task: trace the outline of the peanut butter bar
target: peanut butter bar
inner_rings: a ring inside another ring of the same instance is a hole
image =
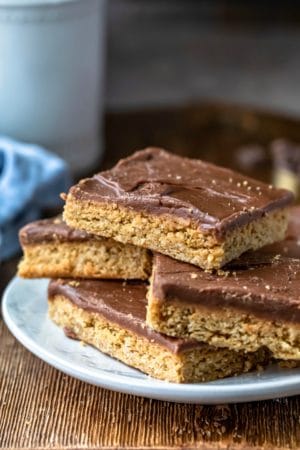
[[[202,161],[180,157],[158,148],[148,148],[120,161],[113,169],[98,174],[91,178],[83,180],[71,188],[66,198],[64,217],[68,225],[101,236],[112,238],[123,243],[128,243],[147,248],[206,269],[219,268],[249,249],[255,249],[284,238],[287,224],[286,206],[291,203],[293,196],[287,190],[277,189],[232,171]]]
[[[272,251],[271,247],[243,255],[237,260],[233,261],[223,269],[215,273],[203,271],[194,266],[176,261],[168,257],[158,254],[154,255],[152,280],[148,297],[149,303],[146,323],[157,331],[168,335],[194,339],[213,345],[237,351],[253,352],[262,347],[268,348],[276,359],[291,360],[300,360],[300,258],[290,257],[295,241],[286,241],[287,251],[283,254],[278,253],[280,243]]]
[[[59,218],[36,221],[27,225],[21,229],[19,236],[24,255],[18,269],[19,276],[26,278],[55,277],[102,278],[137,279],[147,279],[151,270],[151,259],[150,252],[145,249],[128,244],[125,245],[107,238],[92,235],[83,231],[71,229]]]
[[[49,285],[49,313],[54,322],[65,329],[67,335],[92,345],[107,354],[153,377],[174,382],[195,382],[212,380],[248,371],[257,367],[258,364],[265,363],[269,358],[268,352],[262,349],[254,353],[237,352],[226,349],[218,349],[191,339],[180,339],[165,336],[150,329],[145,323],[146,313],[146,286],[142,284],[124,283],[116,281],[86,280],[81,281],[67,280],[52,280]]]

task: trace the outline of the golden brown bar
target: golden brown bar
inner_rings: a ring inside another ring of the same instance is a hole
[[[54,278],[58,277],[91,278],[143,279],[147,279],[151,270],[151,256],[149,251],[129,244],[125,245],[107,238],[92,235],[80,230],[75,230],[69,227],[59,218],[36,221],[27,225],[20,231],[20,240],[24,255],[19,265],[18,272],[19,276],[26,278],[36,278],[45,277]]]
[[[173,382],[193,382],[206,381],[246,372],[269,360],[268,352],[262,349],[253,353],[236,352],[225,349],[220,349],[189,339],[180,339],[165,336],[150,329],[145,323],[146,313],[146,286],[142,284],[125,283],[114,281],[92,281],[52,280],[49,286],[49,315],[57,324],[65,329],[66,334],[90,344],[113,357],[156,378]]]
[[[300,255],[296,260],[294,249],[291,250],[293,257],[289,257],[289,246],[284,254],[278,253],[280,243],[276,245],[275,252],[269,248],[246,254],[215,273],[203,271],[194,266],[176,261],[166,256],[154,254],[153,270],[148,300],[147,324],[157,331],[168,335],[194,339],[213,345],[238,351],[255,351],[262,347],[268,348],[276,359],[291,360],[300,360]]]
[[[288,191],[277,189],[232,171],[198,160],[194,160],[177,156],[157,148],[148,148],[120,161],[112,170],[100,173],[89,179],[82,180],[70,190],[66,198],[64,217],[68,225],[101,236],[112,238],[123,243],[128,243],[147,248],[206,269],[219,268],[249,249],[255,249],[284,238],[287,224],[287,215],[286,208],[291,202],[294,196]]]

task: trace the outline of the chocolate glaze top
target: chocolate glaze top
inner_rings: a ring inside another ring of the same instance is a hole
[[[289,205],[293,199],[293,194],[283,189],[277,189],[233,171],[199,160],[184,158],[158,148],[148,148],[134,154],[126,159],[120,160],[116,166],[110,170],[97,174],[92,178],[82,180],[70,190],[71,196],[83,201],[106,202],[114,203],[133,209],[146,211],[153,214],[170,214],[185,219],[186,223],[195,225],[204,232],[213,230],[217,236],[221,236],[229,229],[246,224],[254,219],[262,216],[267,212]]]
[[[214,273],[206,272],[186,263],[181,263],[166,256],[154,254],[152,290],[153,296],[156,300],[161,302],[181,304],[185,306],[191,305],[213,309],[220,309],[230,307],[236,310],[249,313],[270,320],[300,322],[300,259],[291,258],[267,251],[259,251],[246,254],[237,260],[233,261],[221,271]]]
[[[73,229],[66,225],[60,217],[49,219],[39,220],[28,224],[21,229],[19,233],[19,237],[21,245],[27,245],[45,242],[50,242],[54,240],[56,241],[63,242],[86,241],[90,240],[93,236],[83,231]]]
[[[201,348],[207,346],[190,339],[181,339],[169,337],[156,332],[146,326],[146,309],[147,303],[146,296],[147,288],[145,284],[135,282],[131,282],[92,280],[77,281],[71,280],[63,280],[59,279],[50,281],[48,291],[50,301],[55,295],[62,295],[81,308],[99,314],[108,320],[119,325],[124,328],[130,330],[147,339],[165,347],[170,351],[176,354],[194,348]]]

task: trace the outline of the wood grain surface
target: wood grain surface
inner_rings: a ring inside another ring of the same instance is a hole
[[[247,448],[300,448],[300,397],[232,405],[206,406],[171,403],[141,398],[109,391],[89,385],[67,376],[46,364],[28,352],[10,333],[0,317],[0,448],[5,449],[114,449],[118,448],[139,449],[219,448],[224,449]],[[210,120],[204,121],[204,109],[175,109],[167,114],[162,111],[148,113],[112,114],[107,117],[106,130],[107,153],[103,165],[107,166],[131,149],[158,142],[179,152],[186,135],[188,139],[186,147],[188,155],[198,155],[199,148],[213,148],[213,140],[207,130],[218,130],[216,122],[212,121],[212,110],[208,109]],[[296,139],[300,129],[295,123],[266,116],[261,118],[265,125],[261,137],[256,116],[233,108],[232,115],[225,111],[226,119],[216,135],[216,142],[220,143],[222,151],[220,158],[230,157],[230,151],[237,145],[256,140],[265,144],[269,139],[283,135]],[[1,266],[0,290],[4,288],[8,280],[16,271],[17,258]],[[177,123],[177,141],[173,135]],[[153,139],[151,142],[149,129],[153,131]],[[241,124],[247,125],[245,134]],[[222,133],[228,140],[222,141]],[[200,138],[203,145],[199,147]]]
[[[136,449],[153,448],[157,449],[172,448],[212,448],[218,444],[218,448],[260,447],[267,448],[300,448],[300,397],[235,405],[204,406],[171,403],[141,398],[109,391],[91,386],[67,376],[44,363],[32,355],[15,340],[1,321],[0,330],[0,449],[42,449],[125,448]]]

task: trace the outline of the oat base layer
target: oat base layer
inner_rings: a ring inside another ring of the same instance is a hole
[[[82,229],[93,234],[112,238],[123,243],[129,243],[156,251],[182,261],[191,263],[205,269],[217,269],[246,251],[251,249],[255,250],[265,245],[284,239],[287,226],[287,213],[285,209],[272,212],[261,218],[227,233],[222,241],[219,241],[214,233],[203,233],[195,226],[188,221],[172,216],[163,215],[157,216],[120,207],[115,204],[110,204],[87,201],[81,201],[69,194],[66,203],[64,213],[64,219],[70,227]]]
[[[300,360],[300,324],[286,323],[265,320],[250,314],[223,309],[217,311],[208,309],[190,306],[185,307],[174,304],[163,304],[152,297],[150,291],[147,315],[147,324],[157,331],[168,335],[195,339],[218,347],[227,348],[237,351],[253,352],[262,347],[268,348],[275,359],[290,360]]]
[[[29,245],[23,246],[24,256],[19,265],[18,272],[19,276],[26,278],[38,278],[42,277],[51,278],[100,278],[133,279],[147,279],[151,270],[151,257],[149,252],[144,249],[129,245],[123,245],[117,242],[112,243],[106,239],[100,240],[96,239],[82,242],[55,242]]]
[[[57,325],[68,328],[80,340],[97,348],[103,352],[155,378],[177,383],[186,382],[196,382],[213,380],[246,372],[259,367],[268,361],[267,353],[262,349],[255,353],[233,352],[227,349],[218,349],[203,344],[201,348],[193,349],[178,354],[174,354],[166,348],[117,325],[108,321],[99,314],[86,311],[76,306],[64,296],[58,295],[49,299],[49,315]]]

